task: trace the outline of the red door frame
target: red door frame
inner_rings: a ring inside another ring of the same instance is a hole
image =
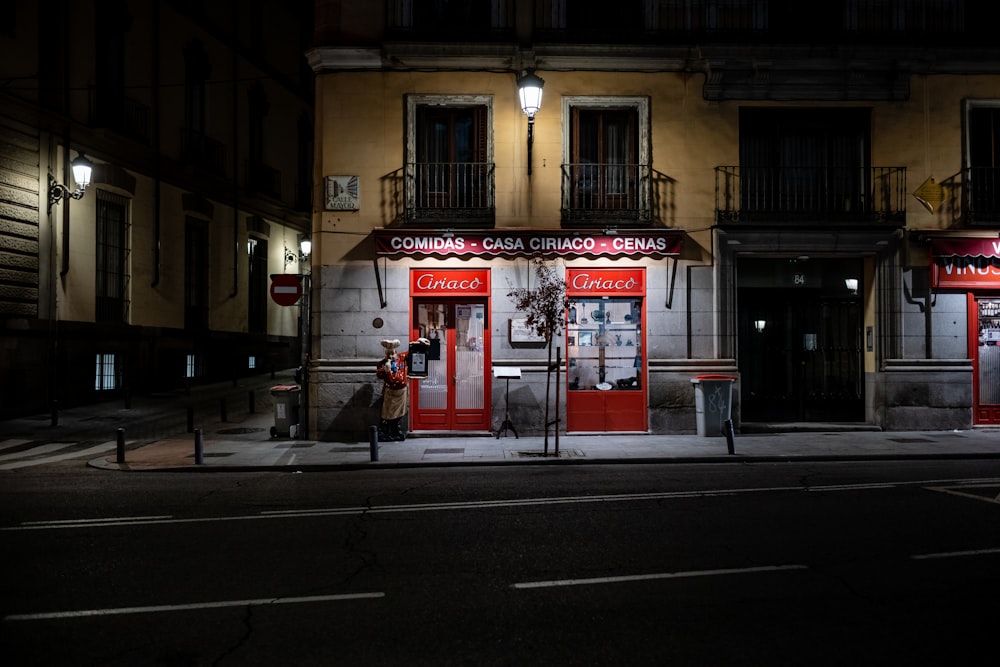
[[[978,294],[974,292],[967,292],[967,325],[968,355],[972,362],[973,387],[973,425],[993,425],[1000,424],[1000,405],[981,405],[979,401],[980,393],[979,340],[979,307],[977,297],[998,299],[999,295]]]
[[[598,431],[605,432],[644,432],[648,430],[648,374],[647,370],[646,321],[645,269],[641,267],[629,268],[606,268],[566,267],[567,295],[571,300],[575,297],[589,297],[634,298],[641,299],[641,376],[639,391],[567,390],[566,407],[566,432]],[[569,387],[569,364],[567,364],[565,385]],[[564,341],[564,349],[568,349],[568,341]]]
[[[410,272],[410,305],[411,341],[420,337],[417,304],[430,302],[446,304],[453,315],[455,304],[480,303],[484,305],[483,368],[483,408],[459,410],[455,407],[455,386],[457,381],[454,372],[457,344],[455,323],[453,319],[446,322],[446,338],[441,345],[441,355],[446,355],[453,375],[445,380],[449,381],[448,402],[444,410],[419,410],[419,380],[412,380],[410,387],[410,431],[441,430],[469,431],[474,430],[490,430],[492,398],[490,315],[490,272],[488,268],[476,269],[413,268]],[[430,364],[442,362],[429,360]]]

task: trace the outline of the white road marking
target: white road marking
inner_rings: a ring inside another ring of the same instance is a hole
[[[182,604],[127,607],[23,614],[14,614],[3,617],[3,621],[27,621],[93,617],[117,615],[129,615],[147,613],[159,613],[221,608],[312,603],[364,599],[382,598],[386,595],[380,591],[364,593],[282,598],[269,598]]]
[[[925,554],[915,555],[909,557],[914,560],[925,560],[964,557],[987,555],[1000,554],[1000,548],[989,548],[987,549],[969,550],[965,551],[945,552]]]
[[[52,527],[57,526],[68,527],[80,524],[102,524],[106,522],[120,522],[143,521],[170,519],[173,515],[149,515],[145,516],[123,517],[114,517],[83,519],[57,520],[43,521],[30,521],[21,523],[24,526],[39,526]]]
[[[0,470],[9,470],[55,462],[99,454],[116,448],[117,441],[109,441],[84,449],[41,458],[23,460],[0,464]],[[21,456],[27,454],[36,455],[66,447],[77,443],[51,443],[51,445],[44,445],[18,454]],[[4,455],[0,459],[11,458],[15,455]],[[51,446],[58,445],[58,447]]]
[[[0,442],[0,451],[11,448],[31,442],[31,439],[8,439]]]
[[[172,518],[98,519],[86,524],[55,522],[51,525],[23,524],[16,526],[0,527],[0,531],[131,526],[140,525],[199,523],[288,518],[307,518],[329,516],[345,516],[367,514],[446,511],[589,503],[601,503],[733,496],[750,493],[832,491],[848,490],[846,486],[834,485],[825,487],[787,486],[725,489],[702,491],[687,491],[530,498],[375,506],[353,506],[337,508],[322,508],[263,511],[255,515],[240,515],[213,517]],[[921,486],[938,485],[949,482],[956,485],[978,483],[983,480],[923,480],[887,485],[883,483],[849,486],[850,490],[882,490],[899,486]]]
[[[745,568],[733,568],[693,571],[616,576],[576,579],[570,579],[528,582],[524,582],[512,584],[512,588],[519,589],[529,589],[584,585],[607,584],[655,580],[743,574],[809,569],[804,565],[793,565],[762,566]]]

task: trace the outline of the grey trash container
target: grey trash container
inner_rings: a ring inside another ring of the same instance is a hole
[[[293,428],[297,429],[299,421],[299,401],[300,387],[296,385],[279,385],[271,388],[271,394],[273,399],[275,424],[270,429],[271,437],[284,436],[290,436]]]
[[[691,381],[695,389],[695,400],[697,424],[697,435],[708,437],[719,437],[725,435],[725,422],[731,419],[732,393],[732,385],[737,378],[733,376],[712,374],[695,376]]]

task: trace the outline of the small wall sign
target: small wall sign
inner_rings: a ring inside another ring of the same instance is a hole
[[[326,210],[359,210],[359,176],[325,176],[325,184],[324,201]]]

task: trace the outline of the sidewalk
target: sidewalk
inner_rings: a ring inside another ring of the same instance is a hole
[[[882,432],[861,425],[850,427],[829,425],[831,430],[789,430],[777,433],[737,434],[733,441],[734,453],[730,455],[726,438],[691,435],[611,434],[559,435],[559,457],[555,456],[555,434],[549,434],[547,457],[542,436],[514,437],[512,431],[500,439],[488,434],[436,437],[409,436],[404,442],[380,442],[375,460],[370,442],[342,443],[270,436],[274,415],[270,386],[295,383],[290,371],[195,388],[190,391],[132,400],[127,408],[122,401],[61,410],[57,426],[52,424],[50,414],[0,422],[0,439],[14,437],[36,440],[116,442],[119,427],[125,440],[124,463],[119,463],[116,448],[89,463],[96,468],[126,471],[248,471],[271,470],[295,471],[424,466],[531,464],[570,464],[632,462],[706,462],[928,458],[1000,458],[1000,428],[981,428],[959,431]],[[188,429],[190,419],[202,435],[202,463],[195,463],[195,434]],[[817,425],[802,425],[801,429],[817,429]]]
[[[555,437],[549,435],[548,456],[544,456],[544,437],[496,437],[485,435],[461,437],[408,437],[404,442],[381,442],[377,448],[377,460],[373,460],[371,442],[341,443],[270,437],[271,415],[255,414],[238,424],[216,424],[202,434],[202,464],[195,462],[195,442],[193,434],[160,440],[125,452],[125,464],[118,464],[116,452],[90,462],[91,466],[112,470],[143,471],[243,471],[282,470],[292,472],[397,467],[526,464],[569,464],[639,462],[707,462],[928,458],[1000,458],[1000,431],[988,430],[883,433],[875,431],[818,432],[796,432],[735,436],[734,453],[730,455],[725,437],[700,437],[696,435],[560,435],[558,458],[555,454]]]

